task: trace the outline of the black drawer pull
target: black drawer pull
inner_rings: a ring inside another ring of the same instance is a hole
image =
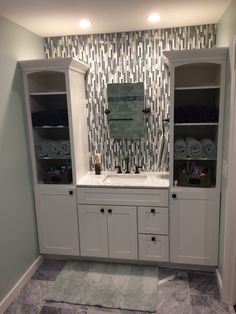
[[[71,189],[69,192],[69,195],[73,195],[73,191]]]
[[[155,242],[156,241],[156,237],[151,237],[151,241]]]
[[[172,198],[175,199],[177,198],[177,195],[176,194],[172,194]]]
[[[101,208],[100,211],[102,213],[106,212],[105,211],[104,208]]]
[[[112,213],[112,209],[108,209],[108,213]]]
[[[151,209],[151,213],[155,213],[155,209]]]

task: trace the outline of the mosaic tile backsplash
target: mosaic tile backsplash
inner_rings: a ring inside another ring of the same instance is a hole
[[[88,35],[79,35],[44,38],[45,58],[76,57],[90,66],[86,83],[89,148],[92,156],[96,153],[102,153],[103,170],[114,170],[115,164],[121,164],[124,168],[124,156],[129,153],[131,166],[138,165],[143,165],[143,170],[150,171],[157,171],[157,160],[159,145],[159,140],[162,134],[162,120],[169,117],[169,72],[163,61],[163,50],[174,50],[211,48],[215,47],[216,39],[216,24],[206,25],[142,31]],[[141,139],[114,139],[110,138],[107,116],[104,112],[108,107],[107,94],[107,83],[137,83],[144,82],[145,98],[145,107],[150,107],[151,112],[144,117],[145,137]],[[165,126],[165,131],[168,135],[168,122]]]

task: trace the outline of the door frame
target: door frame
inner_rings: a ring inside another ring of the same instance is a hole
[[[232,305],[236,304],[236,245],[235,241],[236,237],[236,195],[235,191],[236,183],[236,35],[233,39],[232,48],[232,65],[230,70],[231,72],[231,83],[230,106],[230,117],[229,121],[230,125],[229,134],[228,162],[227,177],[227,182],[228,186],[226,194],[225,223],[224,245],[223,260],[222,281],[222,285],[221,294],[223,301],[227,303]]]

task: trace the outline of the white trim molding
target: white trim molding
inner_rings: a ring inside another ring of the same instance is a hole
[[[23,275],[17,282],[9,292],[0,303],[0,314],[3,313],[16,298],[18,296],[20,292],[32,276],[37,270],[43,262],[44,260],[44,258],[41,254],[31,265]]]
[[[219,268],[216,268],[215,271],[215,273],[217,284],[219,291],[219,292],[222,297],[222,278]]]
[[[222,279],[222,298],[224,302],[233,305],[236,303],[236,247],[235,243],[236,235],[236,213],[235,209],[236,203],[236,196],[235,192],[236,180],[236,162],[235,164],[236,156],[236,97],[236,37],[235,37],[232,44],[232,65],[230,69],[231,73],[231,84],[230,107],[230,121],[229,146],[228,169],[231,171],[228,171],[228,187],[226,197],[225,220],[224,252],[223,264]]]

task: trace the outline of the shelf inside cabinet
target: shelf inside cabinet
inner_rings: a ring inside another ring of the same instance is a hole
[[[28,79],[29,93],[30,95],[37,94],[37,95],[44,94],[55,94],[66,93],[65,73],[57,71],[37,71],[39,72],[35,72],[28,75]]]
[[[181,126],[218,126],[218,123],[216,122],[212,123],[214,122],[208,122],[210,123],[204,122],[202,123],[174,123],[174,126],[178,126],[176,127]]]
[[[37,129],[67,129],[70,127],[68,126],[59,125],[57,126],[50,126],[47,125],[43,126],[36,126],[32,128]]]
[[[67,94],[66,91],[47,91],[45,92],[34,92],[30,93],[30,96],[43,96],[47,95],[45,96],[50,95],[65,95]]]
[[[65,157],[57,156],[59,157],[36,157],[37,160],[70,160],[71,158],[71,156]]]
[[[218,159],[214,158],[193,158],[188,157],[184,158],[174,158],[174,160],[184,160],[189,161],[187,160],[192,161],[199,161],[197,160],[206,161],[215,161]]]
[[[208,85],[204,86],[205,85],[201,86],[189,86],[175,87],[175,90],[180,90],[182,91],[187,90],[185,91],[190,90],[197,90],[212,89],[218,89],[221,87],[218,85]]]

